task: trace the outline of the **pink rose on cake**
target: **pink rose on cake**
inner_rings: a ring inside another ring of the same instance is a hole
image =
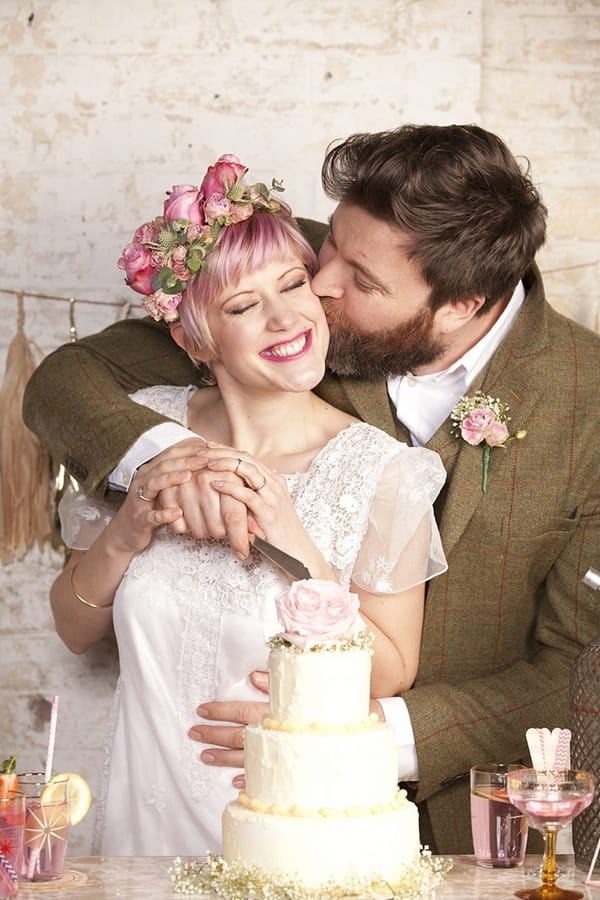
[[[286,640],[304,650],[308,650],[315,645],[347,638],[364,629],[364,624],[359,614],[359,597],[332,581],[311,579],[294,582],[288,591],[279,597],[277,602],[278,618],[284,629],[283,636]]]

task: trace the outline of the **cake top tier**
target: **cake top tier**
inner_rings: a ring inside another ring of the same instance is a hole
[[[278,617],[285,631],[270,640],[269,676],[270,686],[270,727],[280,727],[287,730],[355,728],[365,725],[369,712],[372,634],[366,630],[359,613],[359,598],[334,582],[313,579],[294,583],[278,602]]]

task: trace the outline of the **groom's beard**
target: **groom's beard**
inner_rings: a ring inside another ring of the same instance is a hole
[[[363,334],[357,333],[341,320],[338,312],[323,298],[323,305],[328,317],[331,335],[327,357],[328,367],[337,374],[371,380],[376,380],[389,376],[398,376],[417,371],[422,366],[430,363],[441,356],[445,349],[444,344],[433,336],[433,313],[427,308],[417,313],[409,320],[391,329]]]

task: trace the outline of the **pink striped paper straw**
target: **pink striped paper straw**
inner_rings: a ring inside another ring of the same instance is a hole
[[[555,759],[555,767],[560,770],[567,769],[570,767],[570,753],[571,731],[568,729],[560,729],[557,743]]]
[[[47,782],[51,779],[55,743],[59,700],[59,696],[55,695],[52,700],[49,735],[46,760],[45,773],[45,781]]]

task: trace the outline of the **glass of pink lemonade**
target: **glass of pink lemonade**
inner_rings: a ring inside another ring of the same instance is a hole
[[[0,859],[5,871],[0,874],[0,887],[0,897],[14,896],[17,892],[17,888],[15,875],[21,871],[23,848],[23,842],[25,815],[25,795],[19,791],[9,791],[7,797],[0,797]]]
[[[10,861],[15,870],[19,871],[21,866],[23,847],[23,834],[25,818],[25,795],[20,791],[9,791],[8,797],[0,797],[0,850]]]
[[[507,791],[507,774],[512,770],[522,768],[516,765],[494,764],[471,767],[470,774],[471,798],[471,823],[475,858],[478,865],[486,867],[503,868],[510,868],[522,865],[525,857],[528,831],[528,824],[524,813],[510,802]]]
[[[69,780],[67,776],[52,788],[51,799],[43,797],[46,784],[44,775],[40,773],[19,775],[19,786],[25,795],[25,818],[23,852],[21,876],[28,881],[46,881],[58,878],[63,874],[67,849],[70,818],[69,793]]]
[[[582,892],[564,889],[556,886],[558,871],[556,860],[556,837],[558,832],[566,826],[590,804],[594,796],[595,784],[594,776],[588,772],[573,770],[544,771],[533,769],[521,768],[509,773],[507,777],[507,786],[509,798],[526,816],[531,826],[542,832],[544,839],[544,856],[542,870],[542,885],[536,888],[518,890],[515,895],[525,900],[578,900],[584,896]]]

